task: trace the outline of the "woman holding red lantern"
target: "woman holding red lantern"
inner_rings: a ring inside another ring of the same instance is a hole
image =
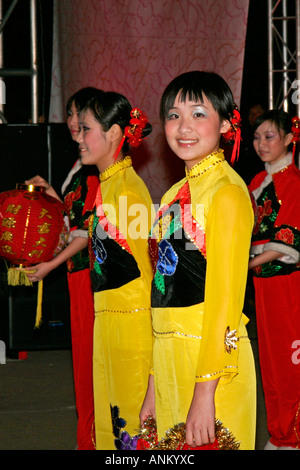
[[[80,132],[77,138],[82,162],[86,165],[96,165],[100,173],[100,184],[96,198],[96,210],[90,223],[90,235],[89,242],[92,284],[94,291],[95,319],[94,334],[94,384],[96,448],[100,450],[133,449],[136,442],[136,431],[139,427],[139,411],[146,391],[152,356],[152,334],[150,302],[152,271],[148,248],[148,235],[151,225],[152,202],[145,184],[133,169],[131,158],[127,154],[130,146],[138,146],[142,140],[152,129],[145,116],[138,108],[132,109],[128,101],[123,95],[113,92],[99,92],[97,96],[89,101],[80,114]]]
[[[94,206],[95,197],[99,182],[98,172],[96,167],[82,165],[81,159],[78,158],[63,184],[62,189],[65,209],[69,215],[70,225],[70,238],[67,247],[58,255],[50,261],[32,266],[27,276],[30,281],[39,281],[52,271],[63,263],[67,262],[70,303],[72,349],[76,406],[78,416],[77,435],[77,450],[91,450],[95,449],[93,428],[94,424],[94,410],[92,366],[94,311],[93,295],[90,277],[88,249],[88,222]],[[77,138],[79,131],[79,113],[87,101],[99,90],[89,87],[80,90],[70,97],[66,106],[67,114],[67,124],[73,140]],[[25,182],[31,184],[45,186],[47,194],[56,198],[60,199],[53,187],[39,175]]]
[[[265,448],[274,449],[300,448],[300,363],[299,359],[300,337],[300,265],[299,261],[300,243],[300,172],[294,162],[296,145],[299,140],[300,131],[298,118],[291,119],[289,115],[282,110],[271,110],[257,118],[254,128],[254,147],[261,160],[265,163],[265,170],[256,175],[248,187],[252,193],[256,206],[256,223],[254,227],[249,268],[253,270],[255,292],[256,312],[261,371],[266,405],[268,429],[271,437]],[[294,146],[293,153],[288,149],[293,142]]]

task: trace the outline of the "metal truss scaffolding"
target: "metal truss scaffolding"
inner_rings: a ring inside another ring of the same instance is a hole
[[[300,115],[300,32],[300,0],[268,0],[268,52],[269,62],[268,66],[269,78],[269,108],[283,109],[291,114],[295,114]]]
[[[10,5],[3,18],[3,2],[0,0],[0,72],[1,86],[5,83],[5,77],[30,77],[31,81],[31,123],[38,123],[38,81],[37,58],[37,23],[36,0],[28,0],[28,7],[30,10],[29,18],[30,18],[30,64],[28,69],[17,69],[19,68],[8,69],[4,67],[3,58],[3,30],[5,25],[12,15],[13,12],[19,1],[20,0],[12,0]],[[0,104],[0,120],[2,123],[6,123],[3,101]],[[12,17],[11,21],[13,21]],[[5,84],[4,88],[5,91]]]

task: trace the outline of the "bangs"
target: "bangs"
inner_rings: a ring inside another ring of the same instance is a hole
[[[204,96],[210,101],[213,107],[218,113],[221,119],[226,119],[230,120],[234,107],[234,102],[231,90],[223,78],[213,72],[206,72],[196,71],[194,72],[187,72],[175,78],[166,88],[163,94],[160,105],[160,117],[162,121],[165,121],[169,111],[173,107],[177,96],[181,102],[185,102],[187,99],[191,101],[203,103],[204,99]]]
[[[205,94],[202,89],[199,89],[199,87],[194,87],[194,83],[187,84],[190,86],[184,86],[179,82],[177,88],[176,86],[171,89],[162,97],[160,109],[160,117],[163,122],[167,116],[169,111],[174,105],[177,96],[180,102],[186,102],[187,100],[197,102],[203,103],[203,94]]]

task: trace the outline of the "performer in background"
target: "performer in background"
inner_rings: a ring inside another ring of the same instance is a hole
[[[97,96],[89,101],[80,114],[80,132],[77,138],[82,162],[86,165],[96,165],[100,174],[100,184],[96,198],[96,210],[90,224],[90,255],[92,283],[94,292],[95,314],[94,341],[94,383],[96,446],[98,450],[130,449],[135,447],[134,437],[139,427],[139,412],[146,390],[152,355],[152,334],[150,304],[150,296],[152,273],[147,241],[151,223],[152,200],[144,183],[134,170],[128,151],[129,146],[137,146],[145,135],[152,130],[143,113],[138,109],[131,109],[131,105],[124,96],[114,92],[99,92]]]
[[[254,147],[266,169],[256,175],[249,186],[256,204],[256,222],[253,233],[249,268],[253,270],[260,362],[267,415],[268,429],[271,437],[265,449],[280,449],[299,448],[300,444],[300,274],[299,254],[300,250],[300,170],[295,166],[293,153],[290,149],[292,142],[297,143],[299,136],[299,119],[291,120],[290,116],[282,110],[270,110],[259,117],[255,123],[254,140]]]
[[[50,261],[33,266],[27,276],[30,281],[39,281],[52,271],[63,263],[67,261],[71,325],[72,350],[76,407],[78,416],[77,435],[77,450],[95,450],[94,439],[94,406],[92,368],[94,309],[93,295],[90,277],[88,249],[88,222],[92,212],[99,183],[98,171],[96,167],[82,165],[81,159],[77,154],[77,159],[62,187],[63,202],[70,219],[70,237],[68,246],[57,256]],[[67,123],[72,139],[76,140],[79,133],[79,112],[85,104],[98,90],[92,87],[88,87],[80,90],[70,97],[67,104]],[[60,199],[54,188],[39,175],[30,179],[25,183],[45,186],[47,194]]]
[[[154,338],[153,371],[150,375],[148,389],[140,414],[141,426],[150,415],[156,418],[159,441],[167,430],[182,422],[186,423],[186,443],[192,448],[214,442],[216,417],[234,435],[241,449],[253,449],[255,441],[256,409],[256,382],[253,355],[245,324],[247,320],[242,313],[247,275],[250,244],[253,222],[253,212],[247,188],[244,182],[225,160],[220,144],[221,136],[230,132],[239,135],[239,113],[235,108],[232,93],[225,81],[218,74],[196,71],[182,74],[173,80],[164,91],[161,101],[161,114],[168,143],[176,156],[184,161],[186,166],[186,176],[172,187],[163,197],[151,233],[149,242],[155,269],[155,275],[152,285],[152,313]]]

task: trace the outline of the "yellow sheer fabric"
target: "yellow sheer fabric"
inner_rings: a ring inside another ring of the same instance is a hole
[[[106,210],[109,221],[118,228],[123,228],[122,232],[138,265],[141,273],[140,277],[119,288],[94,293],[95,311],[94,344],[94,384],[95,406],[95,428],[97,449],[108,450],[115,450],[110,406],[118,408],[120,417],[127,421],[123,430],[133,436],[139,427],[139,412],[146,392],[152,356],[152,335],[150,299],[152,272],[148,251],[147,238],[151,224],[152,202],[146,186],[133,170],[130,156],[109,167],[100,177],[103,206]],[[120,207],[120,196],[123,200]]]
[[[235,434],[236,439],[242,442],[241,448],[251,449],[254,445],[256,408],[255,374],[253,357],[245,326],[245,318],[242,313],[247,275],[250,243],[253,224],[253,213],[247,188],[240,178],[224,160],[223,152],[219,151],[203,160],[189,171],[184,179],[171,188],[162,199],[162,205],[170,203],[175,197],[181,187],[188,181],[191,197],[192,215],[205,232],[206,242],[206,258],[207,264],[205,286],[205,298],[203,303],[185,308],[155,308],[152,312],[155,338],[154,347],[154,373],[156,388],[156,409],[159,437],[163,436],[166,430],[181,422],[185,422],[193,394],[195,381],[205,381],[220,378],[216,394],[216,417]],[[225,348],[226,339],[229,346]]]

